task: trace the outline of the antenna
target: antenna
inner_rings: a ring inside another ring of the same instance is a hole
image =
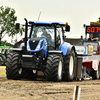
[[[38,22],[41,14],[41,10],[38,17],[38,21],[37,19]]]

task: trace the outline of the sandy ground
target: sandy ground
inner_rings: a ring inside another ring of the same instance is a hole
[[[31,80],[8,80],[6,77],[6,75],[0,75],[0,100],[41,100],[39,99],[44,100],[72,100],[73,98],[74,88],[77,84],[81,88],[80,99],[81,100],[100,100],[100,80],[96,80],[82,81],[65,82],[51,82],[47,81],[44,79],[39,79],[35,81]],[[6,70],[1,70],[4,71]]]

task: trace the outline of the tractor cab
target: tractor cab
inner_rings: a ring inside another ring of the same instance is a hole
[[[54,33],[54,28],[49,26],[33,26],[33,27],[30,37],[31,39],[35,39],[39,40],[43,38],[45,38],[47,42],[48,48],[54,50],[55,46]]]
[[[31,77],[36,78],[38,71],[42,71],[47,79],[48,80],[57,81],[61,81],[62,77],[63,75],[66,81],[68,78],[69,80],[73,80],[74,76],[74,65],[75,51],[75,47],[69,43],[65,42],[63,42],[64,34],[65,30],[66,32],[70,31],[70,27],[68,24],[68,22],[64,23],[56,22],[49,23],[45,22],[38,22],[30,21],[28,22],[26,18],[25,21],[25,36],[23,44],[18,48],[13,48],[10,50],[14,52],[11,52],[6,64],[7,68],[7,78],[12,79],[19,79],[23,76],[24,77]],[[16,24],[16,29],[18,29],[20,24]],[[10,66],[15,69],[9,70],[9,68]],[[65,69],[64,74],[63,71],[64,68]],[[63,68],[63,64],[65,67]],[[13,75],[15,76],[11,75],[11,74],[15,74]],[[8,64],[10,63],[13,65]],[[14,63],[11,63],[12,61]],[[66,69],[70,68],[69,69],[69,70]],[[9,73],[11,73],[10,76]],[[8,60],[11,59],[13,60]],[[13,67],[11,66],[14,65]],[[64,61],[64,64],[63,63]]]
[[[69,27],[69,26],[64,24],[63,22],[63,24],[58,22],[51,23],[37,22],[30,21],[29,23],[31,26],[30,34],[29,38],[33,40],[36,39],[34,40],[38,41],[42,39],[46,39],[47,43],[48,50],[59,50],[61,46],[61,45],[63,42],[64,33],[64,29],[62,29],[66,26]],[[42,42],[41,41],[42,44],[41,45],[44,43]]]

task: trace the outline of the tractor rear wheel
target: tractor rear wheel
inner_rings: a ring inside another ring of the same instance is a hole
[[[74,50],[71,50],[70,55],[66,55],[65,59],[64,60],[64,69],[63,80],[68,81],[72,81],[74,78],[74,73],[75,59],[75,54]]]
[[[62,75],[63,63],[63,59],[61,55],[60,56],[56,55],[49,55],[47,61],[46,68],[45,72],[44,72],[47,80],[52,81],[61,81],[62,79]]]

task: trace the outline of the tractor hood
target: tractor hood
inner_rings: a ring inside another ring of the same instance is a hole
[[[45,51],[47,48],[47,42],[45,38],[40,39],[42,38],[31,38],[33,39],[29,39],[27,43],[27,51],[36,52],[37,52],[44,49]]]

